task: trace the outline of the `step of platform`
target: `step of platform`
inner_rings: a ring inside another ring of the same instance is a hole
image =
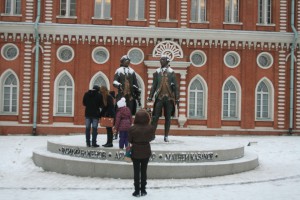
[[[151,144],[153,154],[149,163],[148,170],[148,179],[170,179],[211,177],[216,176],[233,174],[248,171],[256,168],[259,164],[257,155],[244,153],[244,147],[239,144],[235,144],[217,141],[215,141],[211,138],[191,137],[189,138],[173,137],[170,143],[164,143],[162,138],[158,137]],[[128,179],[133,178],[133,170],[132,163],[127,163],[123,160],[125,151],[117,149],[117,141],[114,142],[114,148],[88,148],[83,145],[83,136],[66,136],[53,139],[48,141],[47,148],[36,149],[33,153],[33,160],[36,165],[42,167],[44,170],[49,171],[78,176],[114,178]]]

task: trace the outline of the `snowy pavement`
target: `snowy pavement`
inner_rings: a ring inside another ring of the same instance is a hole
[[[148,180],[147,191],[149,195],[139,198],[148,199],[168,199],[177,200],[181,199],[224,200],[248,200],[252,199],[259,200],[279,200],[283,199],[296,200],[300,199],[300,136],[227,136],[221,137],[217,137],[202,137],[218,143],[235,142],[245,146],[245,152],[251,152],[259,155],[259,167],[251,171],[238,174],[208,178],[186,179]],[[53,200],[71,200],[103,199],[110,198],[115,200],[136,199],[130,195],[133,193],[133,180],[129,180],[102,178],[80,177],[59,174],[51,172],[46,172],[33,164],[32,157],[32,153],[35,148],[46,146],[47,140],[59,137],[60,136],[0,136],[0,200]],[[99,144],[103,144],[105,139],[103,134],[99,139]],[[194,137],[180,137],[181,140],[189,140]],[[250,146],[246,145],[251,142]]]

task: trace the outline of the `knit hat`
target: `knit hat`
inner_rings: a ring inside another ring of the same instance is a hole
[[[126,105],[126,100],[123,96],[117,103],[118,108],[125,107]]]

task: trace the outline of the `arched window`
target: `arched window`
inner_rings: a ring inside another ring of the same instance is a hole
[[[223,99],[222,114],[222,118],[225,119],[230,120],[234,120],[239,119],[240,115],[239,113],[240,107],[240,88],[236,81],[233,78],[229,78],[225,83],[225,84],[223,87]]]
[[[73,116],[74,92],[73,82],[69,75],[65,72],[59,76],[57,81],[56,82],[56,99],[55,114],[61,116]]]
[[[145,85],[143,80],[141,76],[137,73],[136,74],[137,82],[139,89],[140,87],[141,92],[140,96],[141,98],[140,103],[141,101],[141,106],[137,104],[137,111],[142,108],[145,107],[146,107],[145,104],[144,100],[145,94]]]
[[[98,85],[99,87],[104,86],[106,86],[107,88],[107,86],[106,82],[102,76],[98,76],[95,80],[93,84],[94,85]]]
[[[273,101],[273,90],[270,83],[266,80],[263,80],[259,82],[256,89],[256,120],[270,120],[272,119],[273,107],[272,103]]]
[[[105,86],[109,89],[107,90],[110,90],[109,80],[105,74],[102,72],[100,71],[94,75],[91,80],[89,86],[89,88],[91,88],[95,85],[96,85],[100,86],[98,87]]]
[[[1,113],[6,114],[17,114],[18,100],[18,81],[15,75],[14,74],[9,72],[4,78],[2,83],[1,94]]]
[[[197,79],[193,80],[189,88],[189,110],[188,114],[190,118],[205,118],[206,92],[205,86],[199,78],[195,78]]]

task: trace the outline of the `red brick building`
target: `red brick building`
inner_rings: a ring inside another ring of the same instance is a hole
[[[142,89],[142,103],[144,107],[152,82],[152,74],[159,65],[160,54],[167,54],[171,59],[170,65],[175,70],[180,88],[180,105],[172,122],[170,134],[201,135],[230,134],[276,134],[300,133],[300,54],[298,46],[299,42],[297,34],[300,29],[298,21],[300,0],[220,0],[216,1],[206,0],[45,0],[0,0],[0,7],[0,134],[31,134],[35,129],[37,134],[51,134],[84,133],[84,108],[82,104],[83,94],[94,84],[107,85],[110,90],[114,90],[112,84],[114,74],[120,63],[120,58],[127,53],[131,59],[131,66],[137,73],[139,85]],[[163,124],[157,131],[162,132]]]

